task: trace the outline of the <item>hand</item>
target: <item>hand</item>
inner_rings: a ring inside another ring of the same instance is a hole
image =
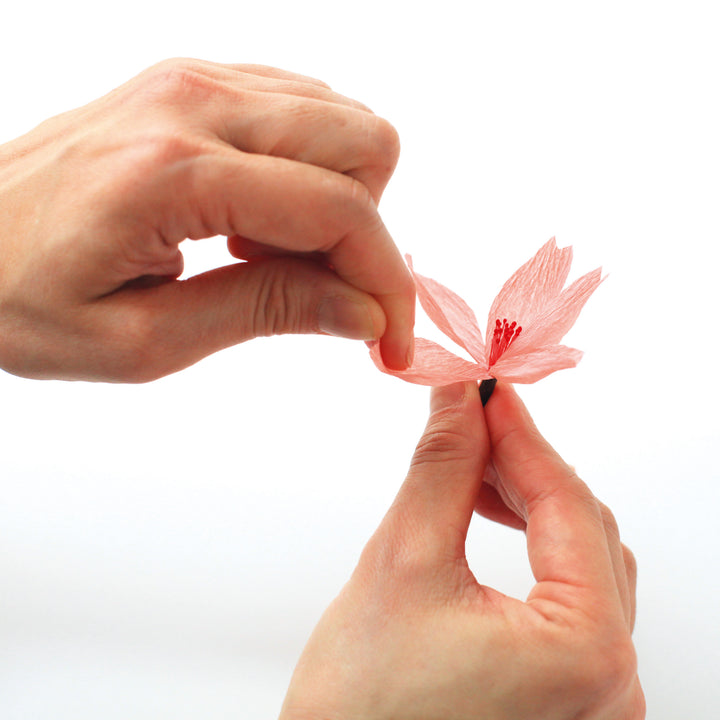
[[[395,368],[410,364],[414,295],[412,280],[376,209],[397,160],[398,142],[394,128],[360,104],[339,95],[317,80],[265,67],[220,65],[177,59],[159,64],[92,104],[47,121],[27,135],[0,148],[0,367],[22,376],[143,382],[176,371],[219,349],[263,334],[321,332],[368,340],[381,338],[383,357]],[[183,266],[181,241],[227,234],[232,255],[247,260],[179,282]]]
[[[622,544],[612,515],[540,436],[513,388],[499,384],[483,414],[476,385],[469,383],[433,390],[431,418],[397,499],[363,553],[353,577],[322,618],[303,653],[292,680],[281,715],[284,720],[334,719],[453,720],[462,718],[636,720],[644,717],[644,702],[636,671],[636,658],[631,638],[635,609],[635,565],[631,553]],[[529,559],[537,583],[524,603],[477,583],[465,559],[465,538],[475,508],[484,515],[526,530]],[[497,470],[495,487],[480,483],[491,454]]]

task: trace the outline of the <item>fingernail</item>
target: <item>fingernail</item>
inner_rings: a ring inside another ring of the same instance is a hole
[[[414,358],[414,337],[411,335],[406,356],[406,362],[408,368],[412,366]]]
[[[328,334],[351,339],[372,340],[378,337],[369,309],[366,305],[342,296],[334,296],[323,299],[318,308],[317,319],[319,330]]]
[[[462,403],[468,395],[467,390],[468,384],[463,382],[453,384],[435,388],[432,389],[430,404],[431,412],[436,412]]]

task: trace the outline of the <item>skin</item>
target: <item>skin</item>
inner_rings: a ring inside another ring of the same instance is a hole
[[[634,622],[636,571],[634,557],[621,542],[614,517],[540,435],[512,387],[499,384],[483,413],[476,384],[460,384],[433,390],[431,415],[397,499],[364,551],[355,572],[315,629],[295,671],[281,715],[284,720],[339,719],[452,720],[486,718],[496,720],[639,720],[646,715],[631,635]],[[477,581],[465,558],[465,539],[473,511],[526,531],[529,560],[537,582],[525,602],[508,597]],[[494,485],[483,484],[482,478],[491,455],[496,469]]]
[[[393,127],[361,104],[337,94],[321,81],[271,68],[245,65],[229,66],[191,60],[172,60],[159,64],[90,105],[54,118],[0,149],[0,367],[26,377],[143,382],[177,371],[220,349],[262,335],[282,333],[327,333],[365,340],[380,339],[383,356],[393,367],[407,367],[412,355],[414,284],[378,213],[377,204],[397,162],[399,143]],[[226,234],[231,255],[246,260],[180,282],[183,265],[180,242]]]

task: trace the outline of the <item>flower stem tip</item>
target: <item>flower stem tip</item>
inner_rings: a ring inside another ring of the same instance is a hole
[[[484,408],[492,395],[497,382],[497,378],[492,378],[488,379],[482,380],[479,386],[479,392],[481,401]]]

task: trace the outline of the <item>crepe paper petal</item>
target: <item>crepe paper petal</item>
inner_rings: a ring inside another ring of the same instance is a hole
[[[502,480],[493,459],[491,455],[486,465],[481,483],[491,486],[496,490],[503,507],[501,511],[496,517],[499,522],[521,529],[526,526],[528,518],[526,504],[516,492],[512,492]],[[484,503],[478,502],[475,507],[475,511],[484,515],[483,511],[487,506],[483,507]]]
[[[544,245],[532,259],[519,268],[503,286],[492,304],[488,318],[487,335],[484,343],[474,312],[462,298],[438,282],[415,272],[409,255],[407,260],[416,283],[419,301],[430,318],[442,332],[470,354],[475,362],[468,361],[446,350],[436,343],[420,338],[416,339],[415,358],[411,367],[403,371],[390,370],[384,366],[377,343],[370,344],[372,359],[380,370],[413,383],[439,386],[466,380],[478,381],[491,378],[512,383],[532,383],[558,370],[576,366],[582,357],[582,351],[558,344],[575,322],[587,300],[604,279],[599,268],[583,276],[563,290],[572,259],[572,248],[557,249],[554,237]]]
[[[474,312],[464,300],[451,290],[435,280],[423,276],[415,272],[412,263],[411,255],[406,255],[407,262],[415,281],[418,298],[426,314],[441,331],[461,347],[465,349],[476,361],[481,361],[485,354],[485,347],[480,329]]]
[[[493,459],[491,457],[488,461],[484,472],[483,483],[489,484],[497,489],[501,484],[499,474]]]
[[[526,344],[538,346],[553,345],[559,342],[567,333],[576,321],[583,307],[591,295],[604,280],[599,268],[583,276],[574,282],[560,294],[553,305],[535,319],[534,323],[527,327],[527,332],[521,335],[511,351],[520,352]]]
[[[525,384],[533,383],[558,370],[567,369],[576,366],[583,356],[582,351],[561,345],[555,345],[534,349],[528,352],[514,356],[504,355],[492,369],[493,376],[497,377],[505,382]]]
[[[379,348],[379,343],[375,342],[369,344],[371,357],[381,371],[412,383],[437,387],[461,381],[478,381],[491,376],[483,374],[479,365],[459,357],[450,352],[435,342],[422,338],[416,338],[413,364],[409,369],[402,371],[390,370],[383,363]]]
[[[489,315],[486,337],[490,338],[496,318],[511,318],[523,327],[528,327],[542,310],[559,295],[568,276],[572,259],[572,247],[558,249],[554,237],[538,251],[534,257],[518,269],[506,282],[492,304]]]

